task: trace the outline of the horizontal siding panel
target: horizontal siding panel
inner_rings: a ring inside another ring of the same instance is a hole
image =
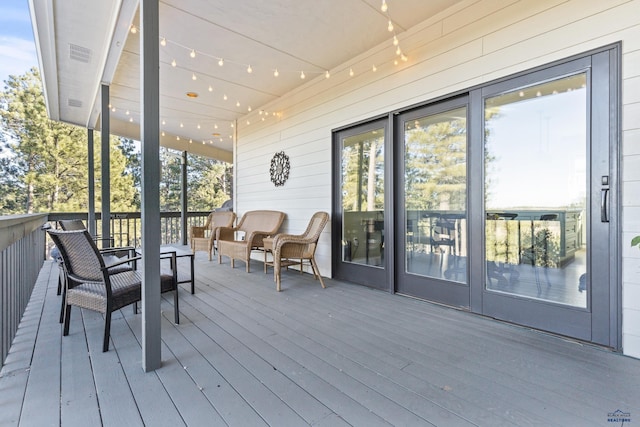
[[[518,3],[518,0],[496,0],[488,2],[476,2],[459,11],[454,15],[446,17],[442,19],[442,30],[443,34],[449,34],[461,30],[467,31],[468,27],[486,18],[495,16],[497,13],[515,3]],[[546,2],[538,0],[535,5]],[[553,0],[555,4],[559,0]],[[527,10],[532,9],[528,6]]]
[[[510,23],[510,25],[498,31],[488,34],[484,37],[485,47],[485,53],[501,50],[507,47],[521,43],[529,39],[533,39],[540,35],[553,31],[557,31],[589,17],[600,14],[605,7],[601,2],[567,1],[560,2],[551,0],[543,2],[535,2],[537,7],[532,8],[532,2],[522,2],[503,11],[506,15],[502,20]],[[584,40],[593,38],[594,33],[607,33],[611,31],[607,26],[607,21],[599,20],[600,24],[597,29],[592,27],[588,28],[582,27],[581,33],[574,33],[573,36]],[[630,0],[613,0],[606,2],[606,8],[613,8]],[[493,16],[489,19],[501,19]]]

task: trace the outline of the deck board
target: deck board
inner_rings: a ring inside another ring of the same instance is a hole
[[[222,265],[196,254],[196,294],[191,296],[187,284],[180,291],[181,324],[173,325],[172,295],[162,297],[162,368],[145,374],[141,366],[141,318],[128,307],[113,315],[111,351],[102,354],[103,317],[96,313],[73,309],[70,336],[64,338],[57,319],[61,300],[56,294],[57,265],[46,261],[0,378],[0,424],[4,426],[58,425],[71,426],[100,425],[326,426],[371,425],[502,426],[607,425],[607,414],[618,409],[640,417],[640,361],[598,347],[503,323],[461,311],[326,278],[327,288],[323,290],[313,276],[292,271],[283,273],[283,292],[276,292],[272,274],[263,274],[261,262],[253,261],[249,275],[241,262],[233,270],[228,262]]]

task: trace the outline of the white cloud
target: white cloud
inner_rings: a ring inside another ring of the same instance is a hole
[[[0,36],[0,82],[4,82],[10,74],[16,75],[23,74],[33,66],[38,66],[34,42],[30,40],[7,36]]]

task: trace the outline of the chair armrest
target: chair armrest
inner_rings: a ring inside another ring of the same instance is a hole
[[[274,237],[273,246],[274,250],[281,248],[284,244],[291,243],[303,245],[306,245],[315,243],[315,239],[311,238],[304,238],[300,235],[286,234],[279,234]]]
[[[129,263],[134,262],[134,263],[142,258],[141,256],[134,256],[136,257],[126,258],[121,260],[121,261],[110,264],[104,267],[103,270],[108,272],[109,269],[125,264]]]

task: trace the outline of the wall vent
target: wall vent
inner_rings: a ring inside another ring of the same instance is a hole
[[[69,50],[70,59],[85,63],[89,63],[91,61],[92,51],[88,48],[73,44],[69,44]]]
[[[76,107],[78,108],[82,107],[83,104],[81,100],[69,98],[68,101],[68,106],[72,107]]]

